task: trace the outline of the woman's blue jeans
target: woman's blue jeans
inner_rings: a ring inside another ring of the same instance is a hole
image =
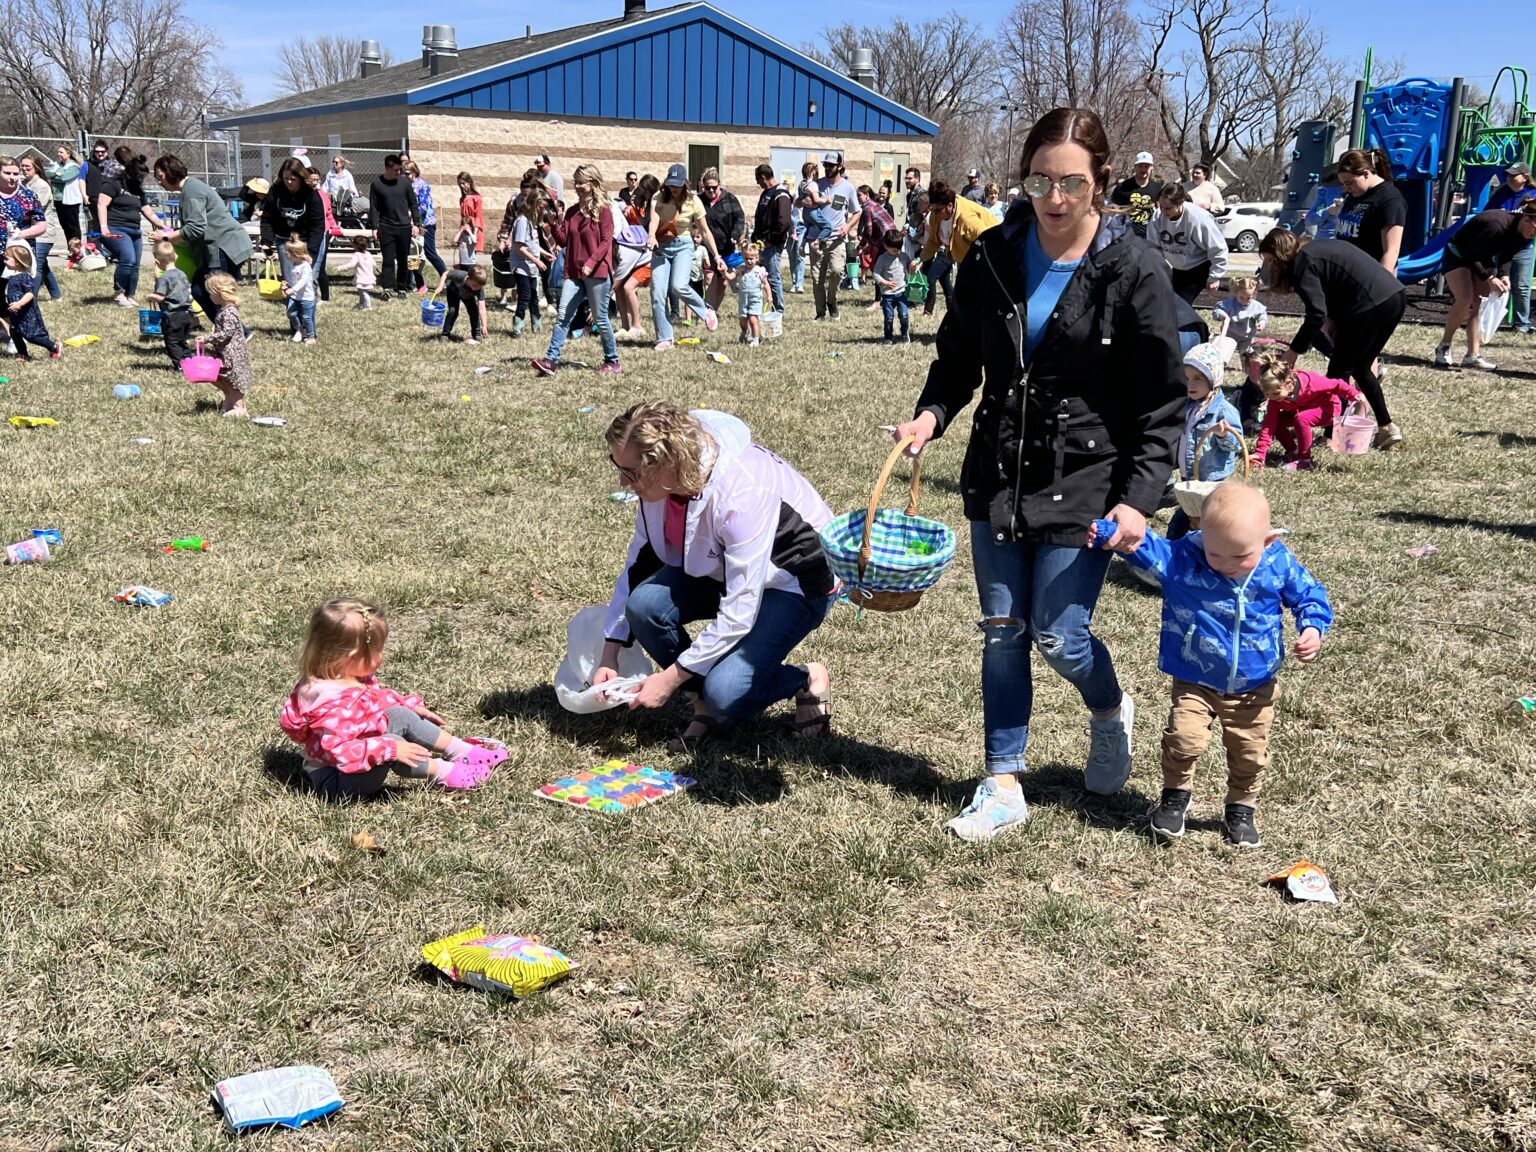
[[[652,280],[651,287],[653,318],[658,341],[672,341],[674,334],[667,312],[668,295],[674,296],[701,320],[707,317],[708,310],[704,300],[689,285],[694,246],[690,237],[679,236],[657,247],[652,255]]]
[[[1104,550],[996,540],[989,523],[971,522],[972,554],[980,601],[983,633],[982,684],[986,764],[990,774],[1027,772],[1025,756],[1033,696],[1030,645],[1038,646],[1047,663],[1077,689],[1090,712],[1105,712],[1117,707],[1123,697],[1110,654],[1089,628],[1112,554]]]
[[[615,337],[609,315],[608,305],[611,281],[605,278],[566,279],[563,284],[557,319],[546,354],[548,360],[558,363],[567,338],[584,301],[589,302],[591,315],[602,341],[605,363],[619,363]]]
[[[731,722],[744,719],[809,687],[807,668],[783,663],[791,651],[823,622],[836,598],[834,594],[808,598],[778,589],[764,590],[757,618],[749,634],[705,675],[701,685],[696,677],[686,683],[685,690],[701,692],[704,707],[712,714]],[[715,580],[687,575],[681,568],[668,565],[631,590],[625,614],[633,636],[661,669],[672,666],[691,644],[685,623],[716,618],[724,586]]]
[[[1510,284],[1513,303],[1513,327],[1522,332],[1530,329],[1531,287],[1533,265],[1536,261],[1536,245],[1528,244],[1513,257],[1510,264]]]
[[[52,300],[59,300],[62,296],[61,288],[48,261],[48,257],[53,245],[49,242],[38,240],[34,242],[37,272],[34,293],[39,294],[46,287]]]
[[[135,295],[138,283],[142,250],[142,235],[139,229],[118,228],[116,235],[102,235],[101,241],[111,252],[115,260],[114,289],[118,294],[131,298]]]
[[[788,252],[790,267],[792,290],[798,292],[803,291],[805,272],[805,254],[803,249],[805,228],[803,224],[796,223],[793,234],[788,243]]]

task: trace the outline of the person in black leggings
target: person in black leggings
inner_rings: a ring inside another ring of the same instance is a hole
[[[1315,346],[1330,356],[1327,372],[1330,377],[1351,379],[1368,400],[1378,427],[1372,446],[1385,450],[1402,441],[1403,435],[1389,413],[1381,380],[1372,366],[1404,316],[1407,289],[1378,262],[1352,244],[1337,240],[1309,242],[1279,228],[1266,235],[1259,247],[1268,284],[1274,291],[1294,291],[1305,307],[1305,319],[1290,344],[1289,361]],[[1324,325],[1331,320],[1336,330],[1331,342],[1324,334]]]

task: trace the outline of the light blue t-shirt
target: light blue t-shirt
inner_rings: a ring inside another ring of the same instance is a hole
[[[842,227],[849,214],[858,208],[856,189],[844,176],[833,179],[821,178],[816,181],[816,186],[821,196],[830,199],[831,203],[820,207],[825,216],[826,227],[834,231]]]
[[[1026,362],[1031,361],[1044,333],[1047,324],[1064,290],[1081,261],[1055,262],[1048,259],[1040,245],[1036,226],[1033,222],[1028,225],[1022,260],[1026,291],[1026,327],[1025,354]]]

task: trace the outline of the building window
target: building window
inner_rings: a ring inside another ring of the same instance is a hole
[[[714,145],[689,144],[687,154],[687,168],[691,186],[696,188],[703,172],[710,168],[721,169],[722,147]]]

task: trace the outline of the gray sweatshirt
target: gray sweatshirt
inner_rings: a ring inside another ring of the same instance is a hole
[[[1208,260],[1211,264],[1210,279],[1217,280],[1227,272],[1227,243],[1218,225],[1209,212],[1191,203],[1184,203],[1179,220],[1167,220],[1160,208],[1154,212],[1147,226],[1147,240],[1158,249],[1171,267],[1178,270],[1189,270]]]

